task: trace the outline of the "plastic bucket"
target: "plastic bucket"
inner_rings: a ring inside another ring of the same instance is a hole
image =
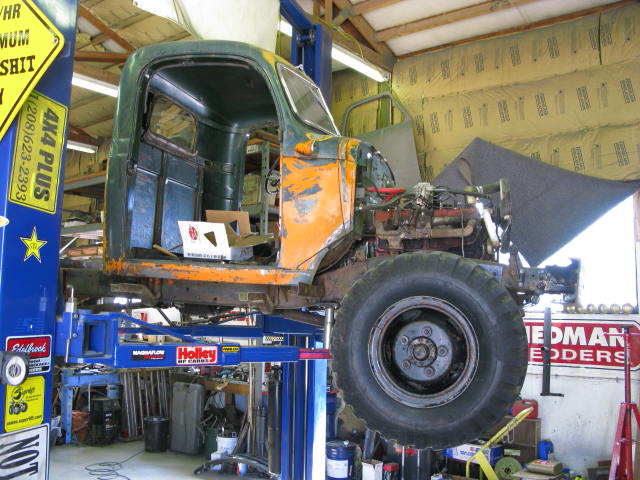
[[[153,417],[144,417],[144,429],[145,451],[150,452],[163,452],[167,450],[169,443],[169,419],[166,417]]]
[[[355,467],[356,445],[355,443],[348,441],[335,440],[327,442],[326,447],[326,476],[327,480],[351,480],[355,479]]]
[[[235,448],[237,444],[238,440],[237,434],[233,433],[233,435],[229,437],[225,436],[217,436],[217,449],[218,451],[222,450],[231,453]]]
[[[217,441],[217,437],[220,433],[220,428],[216,427],[208,426],[205,429],[205,458],[210,459],[212,453],[218,450]]]

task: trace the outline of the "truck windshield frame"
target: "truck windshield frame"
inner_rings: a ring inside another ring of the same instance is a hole
[[[318,86],[303,76],[298,72],[283,64],[279,63],[277,67],[280,80],[284,89],[289,103],[296,116],[306,124],[318,129],[325,133],[339,136],[340,134],[330,113],[327,105]]]

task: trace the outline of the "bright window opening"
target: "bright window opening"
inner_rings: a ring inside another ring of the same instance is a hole
[[[570,242],[543,262],[541,266],[550,265],[568,265],[571,258],[579,258],[581,262],[578,299],[579,305],[586,309],[591,304],[597,309],[601,304],[609,308],[613,305],[622,306],[627,303],[637,309],[637,282],[634,228],[634,216],[633,195],[610,210]],[[543,295],[540,304],[534,306],[536,310],[549,306],[556,311],[563,309],[555,296]]]

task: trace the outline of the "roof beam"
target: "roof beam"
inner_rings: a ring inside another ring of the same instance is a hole
[[[77,61],[74,61],[73,70],[76,73],[80,74],[118,86],[119,84],[119,75],[99,68],[93,67]]]
[[[478,4],[465,7],[400,25],[375,32],[375,39],[381,42],[444,25],[480,16],[532,2],[537,0],[490,0]]]
[[[329,34],[334,44],[339,45],[345,49],[363,58],[372,64],[386,71],[391,72],[396,60],[395,56],[391,55],[382,55],[361,43],[351,36],[344,34],[336,29],[330,28],[325,29]],[[315,23],[321,23],[320,19],[311,16],[310,19]]]
[[[100,142],[92,136],[87,133],[83,130],[73,125],[69,124],[68,129],[68,139],[71,140],[96,146],[100,146]]]
[[[115,28],[119,30],[124,30],[131,26],[134,26],[139,23],[154,15],[149,12],[143,11],[139,9],[137,14],[129,17],[124,18],[115,23],[112,28]]]
[[[128,53],[105,52],[91,51],[80,51],[76,50],[74,57],[74,61],[89,62],[94,62],[111,63],[120,64],[126,61],[130,54]]]
[[[102,123],[108,122],[109,121],[113,121],[114,115],[114,113],[110,113],[101,117],[96,117],[91,120],[91,121],[84,124],[82,124],[80,128],[85,129],[93,127]]]
[[[497,32],[493,32],[476,36],[446,44],[436,46],[402,55],[398,57],[399,60],[411,57],[417,56],[452,47],[487,39],[509,35],[549,26],[577,19],[588,15],[597,14],[631,4],[637,4],[638,0],[622,0],[615,3],[599,6],[584,10],[520,26],[511,28]]]
[[[99,18],[91,12],[88,8],[81,4],[78,4],[78,14],[88,20],[92,24],[99,29],[127,52],[132,52],[136,49],[131,44],[124,39]]]
[[[72,110],[77,110],[85,106],[93,103],[99,101],[104,101],[105,98],[113,98],[99,93],[92,93],[85,95],[82,99],[72,102],[71,107]]]
[[[359,15],[396,3],[402,0],[365,0],[353,6],[353,10],[354,14]]]
[[[369,23],[361,15],[352,15],[348,17],[348,19],[360,33],[375,51],[384,56],[389,56],[395,60],[395,56],[391,50],[386,45],[375,38],[375,32]],[[353,6],[349,0],[333,0],[333,3],[346,12],[353,12]]]

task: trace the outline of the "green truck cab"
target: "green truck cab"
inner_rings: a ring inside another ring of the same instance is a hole
[[[490,230],[506,220],[508,207],[494,198],[501,188],[473,187],[461,193],[421,183],[410,189],[395,189],[393,172],[383,157],[370,143],[341,136],[317,87],[301,71],[275,55],[246,44],[218,41],[188,41],[148,46],[132,54],[122,72],[108,169],[105,221],[105,257],[101,271],[67,267],[64,278],[90,306],[92,298],[122,296],[141,299],[141,305],[179,307],[185,317],[196,315],[218,322],[231,309],[246,308],[323,326],[323,310],[337,309],[331,344],[334,376],[344,398],[369,427],[405,445],[440,448],[474,439],[500,420],[518,394],[526,372],[527,343],[519,305],[553,283],[539,271],[533,288],[528,288],[521,271],[493,263],[498,245]],[[201,224],[221,212],[239,216],[243,206],[245,175],[257,172],[261,193],[275,200],[250,216],[259,242],[239,230],[234,220],[224,230],[250,244],[249,257],[189,256],[187,242],[202,240]],[[261,164],[247,158],[247,144],[255,138],[266,139],[270,153]],[[482,202],[491,215],[481,214],[474,204]]]

